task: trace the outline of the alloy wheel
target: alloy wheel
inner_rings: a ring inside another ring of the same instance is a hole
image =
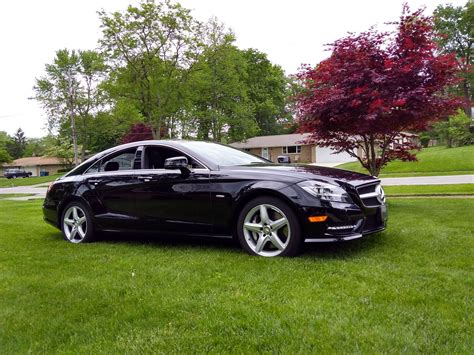
[[[243,225],[243,232],[246,243],[257,255],[270,257],[277,256],[284,252],[290,242],[291,232],[289,221],[285,214],[278,208],[270,204],[262,204],[254,207],[246,214]]]
[[[87,231],[87,220],[85,212],[80,207],[76,206],[71,206],[65,211],[63,219],[63,230],[66,237],[70,242],[75,243],[79,243],[83,240],[86,235]]]

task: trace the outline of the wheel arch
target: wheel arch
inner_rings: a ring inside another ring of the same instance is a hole
[[[90,205],[86,199],[80,196],[76,195],[71,195],[67,197],[59,204],[57,214],[58,226],[61,227],[62,220],[62,215],[65,209],[71,202],[75,202],[75,201],[79,202],[85,206],[88,210],[92,217],[93,217],[92,209]]]
[[[235,205],[232,214],[233,235],[235,238],[237,229],[237,224],[240,213],[245,205],[252,200],[257,198],[264,197],[273,197],[278,199],[285,203],[295,214],[299,220],[300,214],[298,210],[293,201],[289,197],[279,190],[274,189],[266,187],[259,187],[249,191],[238,200]]]

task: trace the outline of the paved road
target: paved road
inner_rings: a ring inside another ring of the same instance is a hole
[[[386,178],[381,178],[382,185],[386,186],[405,185],[429,185],[452,184],[470,184],[474,183],[474,175],[451,175],[449,176],[436,176],[414,177]]]
[[[419,177],[381,178],[382,185],[386,186],[407,185],[428,185],[451,184],[459,184],[474,183],[474,175],[453,175],[449,176],[441,176]],[[47,190],[46,184],[40,184],[38,185],[0,188],[0,194],[33,194],[33,196],[29,196],[6,198],[12,200],[27,200],[35,198],[44,198]]]

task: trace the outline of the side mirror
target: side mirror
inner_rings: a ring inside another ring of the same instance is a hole
[[[164,169],[172,170],[177,169],[179,169],[184,176],[189,176],[191,172],[191,171],[188,167],[188,160],[186,157],[182,156],[177,156],[179,157],[174,157],[166,159],[164,163]]]

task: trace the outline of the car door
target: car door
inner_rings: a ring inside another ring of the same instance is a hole
[[[135,195],[137,202],[137,209],[140,214],[140,223],[143,229],[168,233],[179,233],[201,235],[211,234],[212,230],[212,214],[210,201],[209,178],[209,170],[202,166],[196,165],[189,176],[183,175],[180,170],[164,170],[164,162],[167,158],[175,156],[187,156],[189,164],[193,164],[192,158],[181,152],[167,147],[150,146],[145,147],[143,165],[144,169],[140,170],[137,176],[141,183],[135,191]]]
[[[135,191],[138,187],[140,183],[134,168],[136,157],[141,154],[142,147],[123,150],[112,154],[102,159],[91,167],[86,173],[87,176],[85,181],[93,197],[92,201],[96,201],[93,209],[95,212],[95,219],[101,229],[108,230],[120,230],[127,229],[131,230],[139,228],[138,221],[139,217],[136,212],[136,208]]]

